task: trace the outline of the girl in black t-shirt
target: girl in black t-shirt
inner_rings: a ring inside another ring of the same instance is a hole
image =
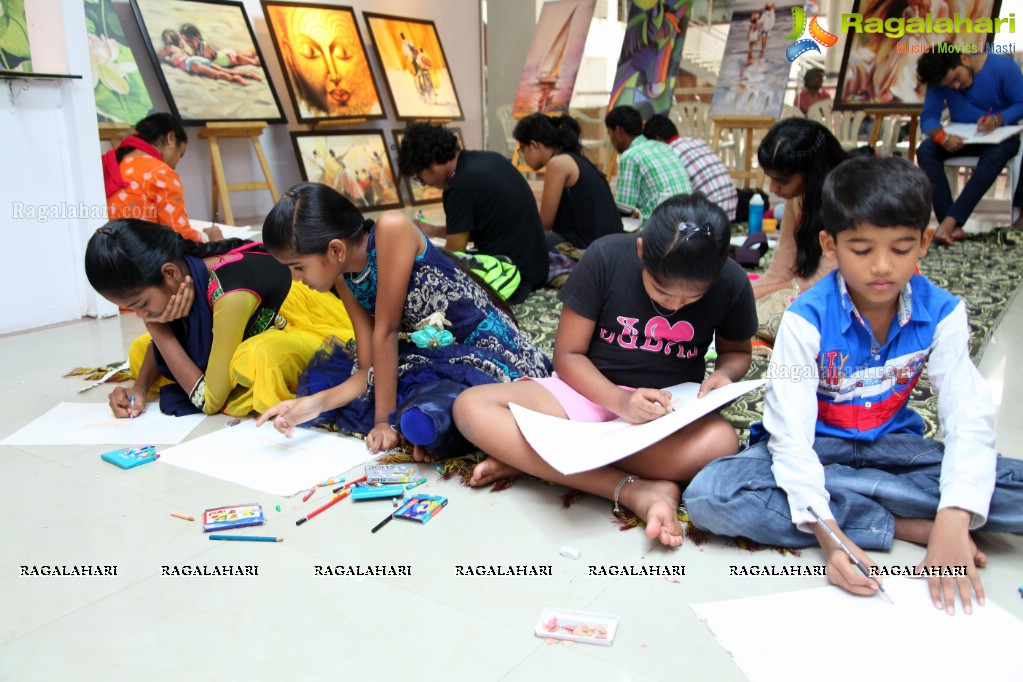
[[[572,475],[561,475],[530,447],[522,435],[509,408],[510,402],[556,417],[600,423],[620,417],[634,423],[647,423],[671,411],[672,395],[663,388],[685,382],[700,382],[700,395],[742,378],[751,364],[751,338],[758,327],[750,282],[741,267],[728,259],[729,221],[723,211],[700,193],[668,199],[653,212],[640,235],[612,235],[598,240],[588,249],[560,295],[563,305],[554,352],[554,377],[470,388],[456,400],[454,414],[460,432],[491,457],[477,466],[470,484],[479,485],[523,472],[623,503],[647,522],[646,535],[672,547],[682,543],[682,531],[676,516],[680,494],[677,481],[688,481],[711,460],[738,452],[738,441],[733,427],[717,413],[709,414],[647,448],[607,466]],[[714,371],[705,377],[704,355],[713,339],[718,353]]]
[[[622,222],[606,178],[583,154],[579,140],[580,128],[578,123],[569,116],[550,117],[537,113],[524,118],[514,127],[513,136],[519,144],[520,158],[535,171],[546,168],[539,212],[547,237],[548,248],[566,240],[577,248],[584,249],[599,237],[623,232]]]

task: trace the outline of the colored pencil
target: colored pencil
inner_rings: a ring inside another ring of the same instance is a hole
[[[179,512],[170,512],[170,515],[177,518],[188,521],[194,521],[195,519],[193,515],[185,513]]]
[[[301,525],[330,507],[344,499],[351,493],[350,489],[342,492],[335,496],[330,501],[296,521],[296,525]]]
[[[208,536],[210,540],[237,541],[273,542],[283,542],[283,538],[279,537],[265,536],[247,536],[225,535],[212,535]]]

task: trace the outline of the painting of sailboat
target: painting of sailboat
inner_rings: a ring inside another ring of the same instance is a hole
[[[595,7],[596,0],[560,0],[544,3],[528,53],[513,105],[513,114],[517,119],[533,113],[562,114],[567,112]]]

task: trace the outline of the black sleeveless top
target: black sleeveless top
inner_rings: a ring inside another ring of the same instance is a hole
[[[623,232],[622,222],[607,180],[601,172],[584,156],[568,152],[561,152],[570,156],[576,163],[579,169],[579,178],[574,186],[564,188],[556,213],[553,230],[575,246],[584,250],[597,238],[610,234]]]

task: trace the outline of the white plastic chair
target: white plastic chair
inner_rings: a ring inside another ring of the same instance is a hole
[[[681,137],[692,137],[701,139],[705,141],[710,141],[712,124],[709,114],[710,110],[710,105],[706,103],[697,101],[685,101],[676,103],[669,111],[669,117],[677,124]]]
[[[833,106],[833,101],[829,99],[817,102],[809,107],[806,118],[820,122],[831,130],[846,150],[856,149],[859,145],[859,129],[866,116],[865,111],[834,111]]]
[[[946,174],[953,196],[958,195],[959,191],[959,177],[961,168],[975,168],[980,158],[976,156],[963,156],[959,157],[951,157],[944,162]],[[1012,206],[1012,200],[1017,186],[1020,179],[1021,167],[1023,163],[1023,143],[1018,152],[1008,163],[1009,180],[1008,187],[1009,220],[1010,224],[1016,221],[1018,208]]]

